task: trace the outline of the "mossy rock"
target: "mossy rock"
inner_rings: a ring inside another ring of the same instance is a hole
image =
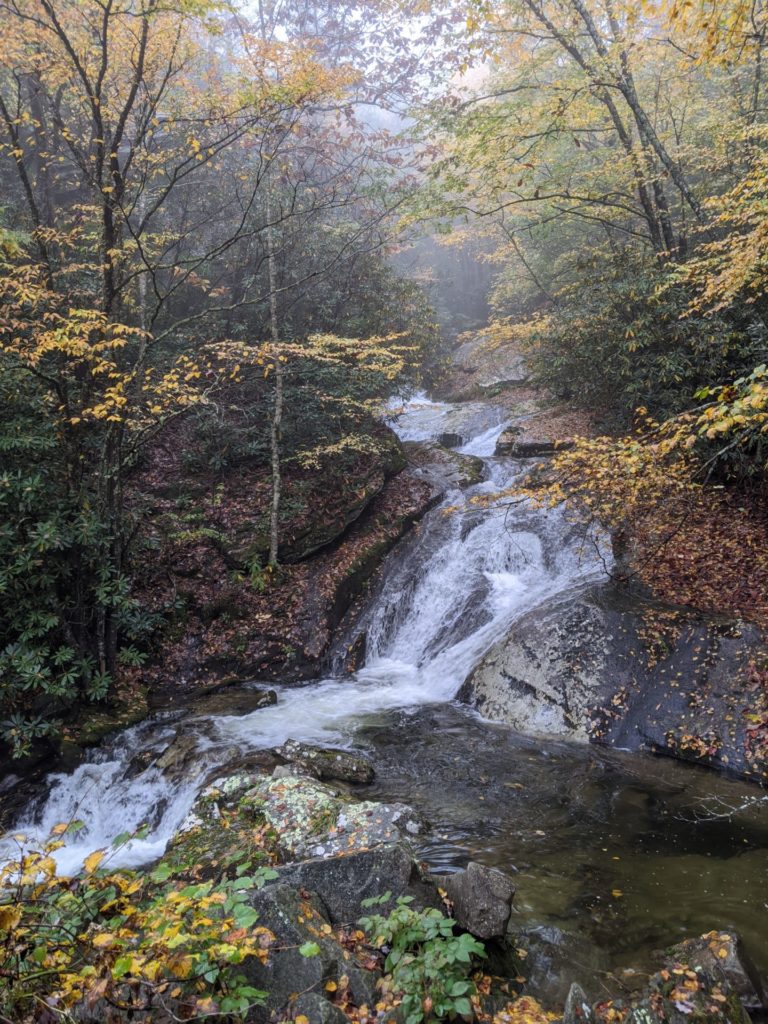
[[[67,724],[66,737],[60,744],[62,754],[73,746],[84,748],[96,746],[106,737],[115,732],[121,731],[144,720],[150,712],[146,691],[141,690],[128,702],[117,702],[113,704],[93,706],[84,705],[77,712],[73,721]]]

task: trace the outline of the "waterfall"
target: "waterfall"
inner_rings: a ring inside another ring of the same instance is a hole
[[[380,582],[356,628],[366,631],[366,664],[352,676],[326,678],[300,687],[278,687],[278,704],[244,715],[206,719],[157,717],[128,730],[69,774],[51,774],[46,798],[13,829],[33,839],[46,836],[55,824],[79,818],[85,825],[56,855],[62,873],[76,873],[89,851],[109,845],[115,835],[149,824],[148,835],[113,855],[110,865],[140,865],[161,855],[211,772],[250,752],[279,745],[289,738],[338,745],[353,743],[356,729],[371,714],[451,700],[486,650],[504,634],[514,620],[551,595],[598,577],[602,568],[595,552],[587,553],[562,515],[521,505],[500,511],[485,511],[471,500],[507,486],[524,470],[518,461],[493,458],[496,442],[505,425],[497,408],[479,403],[452,406],[417,396],[399,415],[393,425],[403,440],[426,440],[451,431],[461,437],[460,453],[484,458],[487,479],[466,491],[453,491],[387,559]],[[141,766],[150,762],[149,752],[160,752],[181,732],[195,743],[194,755],[176,775]],[[6,840],[6,857],[16,848]]]

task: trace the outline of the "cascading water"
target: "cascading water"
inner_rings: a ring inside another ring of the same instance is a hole
[[[289,738],[339,744],[350,743],[368,714],[450,700],[488,647],[521,615],[549,596],[598,576],[602,565],[594,550],[589,553],[561,515],[519,506],[505,514],[485,511],[472,504],[472,498],[501,489],[523,470],[518,462],[491,458],[503,426],[497,409],[488,405],[448,406],[419,397],[407,406],[394,426],[404,440],[423,440],[453,431],[468,439],[459,452],[484,458],[487,480],[466,491],[453,491],[425,519],[419,531],[390,556],[379,588],[358,626],[366,633],[367,662],[355,675],[325,679],[305,687],[279,688],[277,705],[238,717],[154,719],[126,731],[112,746],[100,751],[69,775],[51,775],[46,800],[13,830],[41,838],[57,823],[78,819],[86,824],[57,854],[60,871],[77,872],[87,852],[109,845],[116,835],[149,824],[148,838],[133,841],[110,859],[112,865],[141,864],[159,856],[182,821],[205,779],[216,769],[249,752],[278,745]],[[179,735],[195,750],[175,776],[149,763]]]

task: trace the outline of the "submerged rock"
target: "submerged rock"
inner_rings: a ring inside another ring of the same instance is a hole
[[[453,915],[459,926],[481,939],[488,939],[505,936],[510,918],[515,887],[509,876],[498,870],[471,861],[465,870],[435,879],[453,904]]]
[[[765,776],[767,765],[753,759],[744,710],[751,701],[747,664],[763,638],[756,627],[666,606],[607,584],[558,596],[518,619],[505,637],[488,652],[463,686],[458,697],[479,710],[485,717],[508,724],[525,734],[598,742],[636,751],[643,749],[723,768],[757,779]]]
[[[583,934],[564,931],[552,925],[541,925],[514,932],[511,942],[506,969],[510,974],[514,970],[526,977],[525,991],[547,1007],[561,1007],[567,1002],[573,983],[577,980],[587,994],[584,999],[595,999],[605,991],[602,982],[609,970],[608,957]]]
[[[289,739],[276,751],[279,756],[318,779],[336,780],[354,783],[369,783],[373,781],[375,773],[372,763],[364,756],[343,750],[319,747]]]

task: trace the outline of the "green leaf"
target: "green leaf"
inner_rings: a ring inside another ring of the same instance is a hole
[[[157,882],[165,882],[173,875],[173,869],[169,863],[160,863],[150,875],[151,880]]]
[[[321,951],[319,945],[309,940],[299,947],[299,953],[306,958],[311,958],[319,955]]]

